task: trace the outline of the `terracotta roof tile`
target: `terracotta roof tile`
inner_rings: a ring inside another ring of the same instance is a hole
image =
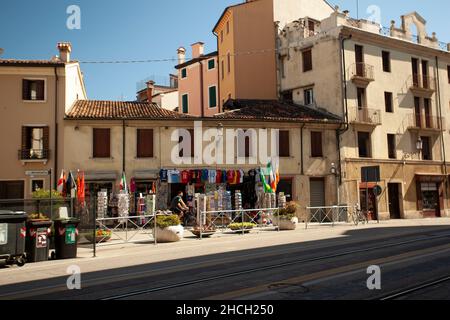
[[[85,100],[78,100],[66,116],[66,119],[93,120],[97,119],[102,120],[125,120],[154,119],[172,120],[177,119],[193,119],[196,117],[175,112],[162,108],[155,103],[135,102],[109,101]]]
[[[66,63],[61,61],[43,60],[27,60],[7,59],[0,59],[0,66],[16,66],[20,65],[27,66],[63,66],[68,63]],[[69,63],[75,63],[78,61],[72,61]]]
[[[317,109],[301,105],[273,100],[229,100],[224,106],[226,112],[214,115],[214,118],[220,119],[239,120],[252,120],[275,121],[281,121],[318,122],[326,122],[341,123],[342,119],[336,115]]]

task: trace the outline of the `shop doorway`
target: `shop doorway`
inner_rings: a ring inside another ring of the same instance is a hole
[[[368,218],[370,221],[377,220],[378,214],[377,201],[377,197],[375,194],[373,186],[368,188],[366,187],[360,189],[360,202],[361,210],[365,213],[366,213]]]
[[[422,182],[420,185],[420,192],[419,194],[421,198],[422,203],[423,217],[426,218],[433,218],[441,216],[440,209],[441,211],[441,204],[440,206],[441,201],[440,186],[442,184],[431,182],[432,183]]]
[[[331,222],[329,221],[324,221],[325,217],[325,212],[321,208],[325,207],[325,180],[322,178],[310,178],[310,207],[319,209],[312,209],[311,216],[316,218],[312,222]]]
[[[397,183],[389,183],[388,186],[389,207],[390,215],[390,219],[401,219],[401,209],[400,205],[401,193],[401,184]]]

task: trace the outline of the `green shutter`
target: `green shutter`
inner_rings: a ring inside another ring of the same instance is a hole
[[[212,59],[208,61],[208,69],[210,70],[215,68],[215,61],[216,60]]]
[[[186,68],[182,69],[182,73],[181,71],[182,75],[182,78],[186,78],[187,76],[187,69]]]
[[[217,107],[217,96],[216,87],[214,86],[209,88],[209,107],[212,108]]]
[[[188,95],[186,94],[182,96],[182,105],[183,113],[188,113]]]

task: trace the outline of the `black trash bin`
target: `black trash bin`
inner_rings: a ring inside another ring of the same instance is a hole
[[[49,257],[50,236],[50,229],[52,225],[52,222],[48,220],[28,220],[27,223],[26,253],[27,262],[36,262],[47,261]]]
[[[26,262],[25,257],[25,247],[26,227],[25,222],[27,218],[26,214],[22,212],[0,211],[0,260],[5,260],[7,265],[16,264],[19,266],[23,266]]]
[[[54,220],[54,225],[55,255],[56,259],[71,259],[77,257],[78,229],[80,221],[79,219],[70,218],[66,219]]]

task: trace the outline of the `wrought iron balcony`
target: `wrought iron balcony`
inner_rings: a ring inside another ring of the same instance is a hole
[[[445,118],[441,117],[433,116],[424,116],[417,114],[412,114],[407,117],[407,129],[415,131],[433,131],[437,132],[444,131],[446,127],[445,122]]]
[[[18,151],[19,160],[48,160],[50,155],[50,150],[40,149],[23,149]]]
[[[376,109],[364,108],[358,108],[357,110],[356,108],[354,115],[350,118],[350,122],[354,124],[359,124],[371,126],[378,126],[382,124],[381,115],[381,110]]]
[[[435,78],[433,77],[420,75],[418,74],[414,74],[409,78],[408,83],[408,85],[410,89],[413,93],[417,95],[421,95],[425,94],[427,96],[431,95],[436,91]]]
[[[374,67],[371,65],[364,63],[354,63],[350,68],[350,75],[351,79],[355,84],[367,86],[370,82],[374,81]]]

